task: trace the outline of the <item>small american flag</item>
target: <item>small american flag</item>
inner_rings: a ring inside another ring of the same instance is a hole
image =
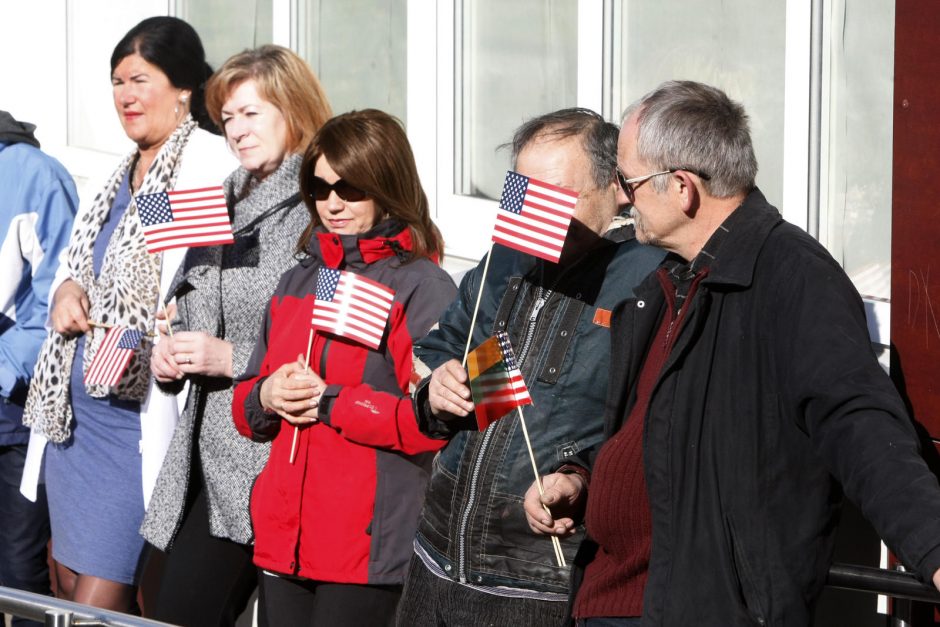
[[[143,336],[142,332],[116,325],[108,330],[92,361],[84,379],[85,384],[93,384],[113,386],[118,384],[133,354],[134,350],[139,344]]]
[[[232,228],[222,186],[163,192],[136,196],[136,201],[148,253],[154,253],[173,248],[206,246],[233,243]]]
[[[521,373],[514,360],[514,355],[508,336],[505,332],[497,332],[495,336],[490,338],[468,354],[467,365],[471,391],[475,407],[475,414],[479,430],[483,431],[491,424],[517,407],[533,404]]]
[[[362,277],[354,273],[327,268],[320,268],[318,275],[316,293],[312,319],[312,328],[355,340],[373,349],[377,349],[381,342],[394,298],[394,291],[377,282]]]
[[[575,192],[509,171],[506,177],[499,205],[492,241],[543,259],[558,263],[574,211],[578,196]]]

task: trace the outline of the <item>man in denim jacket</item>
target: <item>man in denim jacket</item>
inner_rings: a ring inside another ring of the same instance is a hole
[[[618,128],[587,109],[568,109],[535,118],[518,129],[512,142],[514,167],[520,174],[576,191],[579,195],[571,230],[557,265],[501,246],[493,247],[484,281],[484,262],[464,277],[456,300],[444,313],[437,328],[415,346],[415,354],[433,375],[423,380],[415,394],[416,412],[423,432],[449,441],[436,459],[416,539],[414,557],[399,612],[399,625],[541,625],[557,623],[565,616],[569,571],[557,564],[550,541],[529,531],[520,503],[533,475],[517,413],[508,414],[481,432],[477,431],[466,372],[459,361],[471,330],[473,348],[498,331],[507,331],[534,404],[523,409],[540,473],[561,471],[568,481],[587,481],[589,474],[575,461],[581,452],[600,442],[609,346],[609,312],[616,303],[632,295],[632,287],[658,263],[663,253],[636,243],[632,227],[618,214],[615,151]],[[561,542],[566,559],[572,559],[581,533]],[[470,323],[482,280],[483,289],[475,324]]]

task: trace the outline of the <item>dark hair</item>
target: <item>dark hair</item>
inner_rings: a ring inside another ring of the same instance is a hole
[[[364,191],[375,203],[377,210],[407,225],[411,232],[413,245],[412,258],[431,257],[443,258],[444,246],[441,234],[430,218],[429,203],[420,182],[414,157],[403,126],[397,118],[376,109],[366,109],[342,114],[331,119],[322,126],[305,152],[300,174],[300,187],[312,220],[301,236],[298,246],[299,251],[305,251],[320,220],[311,192],[316,163],[322,155],[336,174],[352,185]]]
[[[751,140],[748,117],[742,105],[732,100],[720,89],[701,83],[690,81],[667,81],[628,107],[624,115],[624,121],[635,114],[637,123],[637,156],[655,170],[678,168],[707,174],[709,178],[701,182],[705,190],[713,196],[723,198],[750,191],[753,187],[758,167]],[[662,178],[654,178],[650,184],[660,193],[665,191],[667,181]]]
[[[191,114],[201,128],[215,133],[219,133],[206,111],[204,95],[205,83],[212,74],[212,69],[206,61],[203,45],[197,33],[187,22],[174,17],[158,16],[145,19],[132,28],[115,46],[110,63],[112,74],[120,62],[126,57],[136,53],[149,63],[158,67],[167,77],[175,88],[191,90],[190,107]]]
[[[607,121],[596,112],[583,108],[567,108],[542,115],[527,121],[515,131],[511,144],[513,169],[520,153],[535,138],[562,139],[573,136],[581,137],[584,150],[591,161],[593,178],[596,188],[608,187],[615,178],[617,164],[617,144],[619,132],[618,126]]]

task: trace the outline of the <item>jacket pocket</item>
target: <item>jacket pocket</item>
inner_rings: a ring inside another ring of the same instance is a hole
[[[746,554],[735,531],[734,525],[730,515],[725,514],[725,523],[731,569],[737,588],[739,599],[750,618],[758,625],[767,625],[766,614],[757,589],[754,584],[755,580],[754,573],[747,560]]]

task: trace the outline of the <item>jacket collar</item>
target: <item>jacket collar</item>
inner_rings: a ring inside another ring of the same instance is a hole
[[[759,189],[754,188],[745,198],[741,204],[724,222],[716,233],[710,238],[692,264],[693,268],[699,265],[708,266],[708,275],[703,282],[707,284],[723,284],[747,287],[751,285],[758,256],[771,231],[784,221],[776,208],[769,204]],[[702,255],[708,256],[707,263],[697,263]],[[671,254],[670,258],[678,259]]]
[[[401,261],[409,260],[412,249],[412,241],[410,230],[397,220],[384,220],[365,233],[348,235],[330,233],[321,226],[316,228],[315,233],[316,237],[311,239],[308,251],[312,259],[321,259],[327,267],[339,269],[360,268],[385,258],[395,256]]]

